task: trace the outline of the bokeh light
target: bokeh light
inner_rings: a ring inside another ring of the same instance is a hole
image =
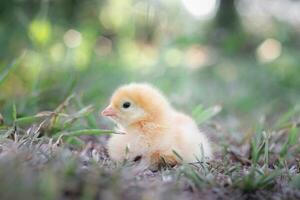
[[[168,66],[172,67],[176,67],[180,65],[182,61],[182,51],[178,50],[180,49],[174,48],[169,49],[171,50],[166,51],[165,55],[164,56],[165,61]]]
[[[109,38],[102,36],[100,36],[97,40],[95,46],[95,50],[94,48],[95,53],[99,56],[105,56],[111,53],[112,49],[112,42]]]
[[[39,45],[43,45],[47,43],[51,37],[52,29],[50,22],[46,20],[42,19],[36,19],[32,21],[29,26],[29,35],[33,41],[35,43]]]
[[[63,36],[64,42],[65,43],[67,47],[72,48],[78,47],[81,44],[82,40],[82,36],[80,32],[73,29],[68,30]]]
[[[208,65],[210,62],[210,57],[208,48],[202,47],[198,45],[195,45],[191,47],[186,51],[185,60],[186,66],[190,69],[196,69],[201,68]]]
[[[207,18],[212,17],[216,10],[218,3],[218,1],[216,0],[181,0],[185,8],[194,16],[198,18]]]
[[[269,38],[267,39],[261,43],[257,49],[256,53],[257,57],[258,60],[263,63],[271,62],[278,58],[281,54],[282,49],[281,44],[278,40],[271,38]]]

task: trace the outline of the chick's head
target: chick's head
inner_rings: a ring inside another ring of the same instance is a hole
[[[167,112],[170,107],[168,102],[162,94],[158,90],[151,86],[147,84],[141,84],[134,83],[125,85],[117,89],[112,96],[109,106],[102,111],[102,115],[110,118],[117,123],[125,127],[138,122],[143,121],[147,122],[148,121],[154,122],[162,118]]]

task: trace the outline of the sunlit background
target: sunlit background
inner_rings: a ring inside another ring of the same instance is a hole
[[[300,1],[290,0],[176,0],[84,0],[44,0],[40,1],[18,0],[1,0],[0,7],[0,112],[10,122],[12,103],[16,104],[20,116],[53,109],[69,95],[74,92],[79,95],[83,104],[93,104],[99,109],[105,105],[111,93],[118,85],[134,81],[150,82],[162,89],[177,107],[188,112],[201,103],[206,106],[221,105],[223,109],[220,117],[236,124],[237,119],[243,119],[246,124],[277,112],[283,112],[298,104],[300,95],[300,50]]]

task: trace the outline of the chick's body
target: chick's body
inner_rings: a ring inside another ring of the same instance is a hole
[[[196,124],[192,118],[184,114],[179,112],[172,108],[164,96],[158,90],[147,84],[128,84],[116,90],[111,99],[111,104],[101,113],[105,116],[109,116],[112,120],[116,122],[119,128],[127,134],[121,135],[113,135],[108,142],[108,151],[112,160],[117,161],[122,161],[125,159],[133,160],[141,155],[143,161],[150,167],[157,167],[163,161],[170,165],[174,165],[180,162],[195,162],[199,159],[212,157],[211,147],[209,141],[205,135],[199,131]],[[174,152],[174,151],[180,155],[181,159]]]

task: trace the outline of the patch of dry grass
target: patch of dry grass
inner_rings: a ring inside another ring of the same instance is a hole
[[[35,115],[21,118],[17,118],[17,108],[13,109],[14,124],[10,125],[1,124],[0,155],[0,199],[146,199],[277,199],[300,199],[300,165],[299,126],[300,118],[299,111],[295,109],[280,118],[274,127],[266,129],[262,124],[257,129],[247,134],[239,141],[230,135],[215,128],[211,123],[206,125],[217,146],[216,157],[212,162],[187,163],[173,168],[164,168],[157,172],[134,170],[137,164],[125,162],[121,165],[117,165],[111,162],[107,155],[105,144],[108,134],[113,134],[113,131],[96,129],[95,120],[91,114],[93,110],[92,106],[83,106],[76,103],[76,96],[72,95],[53,111],[42,112]],[[201,118],[207,120],[215,114],[209,113],[209,109],[202,109],[201,113],[198,107],[197,112]]]

